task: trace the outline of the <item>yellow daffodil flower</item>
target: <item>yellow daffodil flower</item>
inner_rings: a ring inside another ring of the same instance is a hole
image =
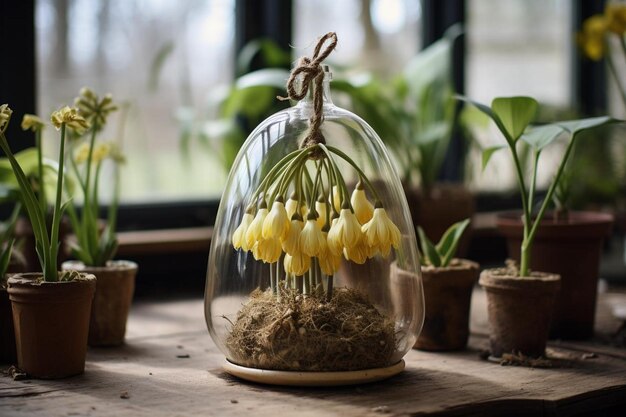
[[[89,128],[89,124],[78,112],[76,108],[72,108],[65,106],[57,111],[53,112],[51,116],[51,121],[57,130],[60,130],[63,124],[77,132],[83,132]]]
[[[341,209],[337,222],[332,225],[328,234],[328,244],[334,254],[339,256],[342,252],[343,248],[352,248],[358,244],[362,237],[361,226],[353,212],[349,209]]]
[[[365,193],[363,187],[360,182],[359,182],[353,192],[351,198],[351,203],[358,221],[362,225],[366,223],[371,219],[373,215],[374,207],[368,200]]]
[[[316,256],[323,250],[324,250],[327,243],[323,234],[315,219],[308,219],[300,235],[299,241],[300,249],[303,253],[311,257]]]
[[[332,203],[335,210],[335,212],[339,213],[341,209],[342,203],[341,198],[341,194],[338,186],[333,186],[332,189]]]
[[[295,195],[296,194],[292,194],[285,204],[285,208],[287,213],[288,218],[291,220],[293,216],[297,211],[299,206],[299,203]]]
[[[271,238],[267,239],[261,238],[261,240],[257,241],[254,246],[252,251],[253,255],[256,260],[260,260],[266,263],[274,263],[278,261],[282,252],[280,240],[276,238]]]
[[[375,208],[372,219],[361,228],[368,245],[372,248],[379,250],[384,257],[388,256],[392,246],[397,249],[399,247],[401,236],[399,229],[391,220],[388,216],[384,208],[380,207],[381,208]]]
[[[578,36],[578,41],[586,56],[593,60],[599,60],[604,56],[606,47],[605,35],[607,31],[607,21],[605,17],[601,15],[594,15],[584,21],[582,31]]]
[[[21,128],[26,131],[26,130],[30,130],[34,132],[42,130],[46,126],[43,120],[37,116],[32,114],[24,114],[21,124]]]
[[[352,261],[358,264],[363,264],[372,256],[368,256],[374,252],[367,244],[363,238],[358,244],[351,248],[344,248],[343,254],[346,260]]]
[[[284,240],[286,237],[290,227],[290,221],[282,199],[278,199],[273,203],[271,211],[268,214],[263,223],[262,232],[262,237],[265,239],[275,238]]]
[[[296,276],[302,276],[309,270],[311,262],[311,258],[301,252],[296,252],[292,254],[286,254],[284,260],[284,268],[287,273],[292,274]]]
[[[295,216],[290,223],[290,227],[288,233],[286,237],[282,242],[282,248],[286,254],[293,254],[299,252],[300,236],[303,229],[303,222],[300,218]]]
[[[87,161],[89,154],[89,148],[90,148],[88,143],[84,142],[85,143],[81,143],[74,153],[74,160],[77,165],[83,164]]]
[[[12,111],[8,106],[8,104],[3,104],[1,105],[0,106],[0,132],[2,132],[3,133],[6,129],[11,118],[12,112]]]
[[[341,265],[341,255],[337,256],[331,252],[327,245],[324,245],[323,249],[318,255],[318,261],[320,269],[323,274],[331,276],[335,274],[339,269]],[[323,232],[323,237],[327,239],[327,233]]]
[[[626,4],[620,3],[610,3],[606,5],[605,12],[605,16],[607,23],[607,29],[612,32],[620,36],[624,35],[626,31]]]
[[[109,156],[111,148],[110,143],[106,142],[98,142],[100,143],[96,144],[93,150],[92,157],[93,162],[97,164],[105,159]]]
[[[254,218],[253,214],[247,211],[243,216],[243,217],[241,222],[233,234],[232,239],[232,244],[235,249],[242,249],[247,252],[250,249],[245,238],[246,232],[248,229]]]
[[[249,248],[253,248],[256,242],[262,239],[262,229],[264,221],[268,214],[268,209],[263,202],[250,225],[246,231],[245,235],[246,243]]]

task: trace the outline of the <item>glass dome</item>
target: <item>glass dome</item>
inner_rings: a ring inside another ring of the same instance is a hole
[[[314,110],[312,82],[307,96],[296,105],[269,117],[250,134],[235,160],[218,210],[209,257],[205,297],[205,318],[212,338],[229,362],[251,368],[294,371],[348,371],[385,367],[398,363],[415,342],[424,319],[423,294],[415,233],[401,182],[381,140],[369,125],[356,115],[332,104],[329,93],[330,71],[324,66],[322,134],[326,144],[305,143]]]

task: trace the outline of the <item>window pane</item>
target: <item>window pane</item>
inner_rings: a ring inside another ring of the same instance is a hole
[[[360,69],[367,69],[383,76],[396,75],[419,49],[421,43],[420,38],[421,16],[420,2],[415,0],[321,0],[317,1],[295,0],[294,7],[294,55],[301,56],[311,50],[317,38],[330,31],[336,31],[339,41],[337,49],[328,60],[332,63],[354,66]]]
[[[525,95],[535,97],[541,104],[568,110],[572,102],[571,79],[571,55],[574,38],[571,21],[571,2],[567,0],[467,0],[467,27],[466,83],[467,95],[477,101],[488,104],[497,96]],[[483,190],[508,190],[518,187],[509,153],[502,151],[495,153],[486,169],[481,170],[481,152],[476,145],[470,149],[468,169],[468,182],[472,188]],[[538,187],[545,187],[554,174],[553,167],[564,151],[560,145],[545,149],[538,174]],[[494,126],[490,125],[489,129],[474,129],[475,139],[483,149],[498,144],[503,144],[504,140]],[[530,169],[530,155],[523,152],[526,168]]]
[[[43,117],[63,104],[70,104],[82,86],[89,86],[101,94],[110,92],[125,110],[125,118],[119,112],[100,137],[106,140],[123,138],[123,146],[128,161],[123,171],[122,201],[137,202],[218,197],[221,193],[226,174],[208,145],[191,139],[188,152],[183,152],[180,118],[185,116],[198,119],[206,117],[202,112],[217,86],[231,81],[234,47],[234,0],[42,0],[37,2],[36,16],[38,81],[38,109]],[[49,128],[47,142],[52,153],[56,142]],[[102,193],[105,197],[111,187],[103,187]],[[120,136],[122,119],[126,119]]]

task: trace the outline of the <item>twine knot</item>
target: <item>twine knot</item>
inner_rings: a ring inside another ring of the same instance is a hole
[[[321,64],[330,54],[335,48],[337,44],[337,36],[335,32],[330,32],[319,39],[311,58],[307,57],[300,57],[298,64],[291,72],[287,85],[287,97],[277,96],[281,100],[302,100],[307,94],[312,81],[315,85],[313,100],[314,104],[314,112],[309,120],[310,122],[309,132],[301,144],[301,147],[308,147],[316,144],[325,143],[325,139],[320,129],[323,119],[322,106],[323,108],[323,89],[324,71]],[[327,40],[331,40],[329,44],[326,48],[322,49]]]

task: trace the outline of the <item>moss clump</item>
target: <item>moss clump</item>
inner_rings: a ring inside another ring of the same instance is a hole
[[[350,371],[388,366],[396,349],[394,322],[380,313],[364,295],[355,289],[336,289],[330,302],[318,295],[303,296],[292,290],[283,291],[279,300],[270,290],[264,292],[257,289],[239,312],[226,343],[232,361],[243,366],[265,369],[299,371]]]

